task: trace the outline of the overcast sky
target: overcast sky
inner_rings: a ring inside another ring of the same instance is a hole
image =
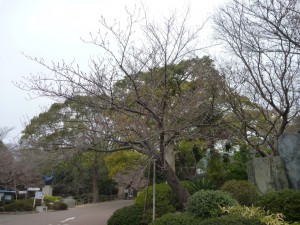
[[[96,33],[99,27],[99,20],[101,15],[109,19],[121,19],[125,11],[125,4],[129,9],[142,2],[135,0],[0,0],[0,103],[0,127],[14,127],[14,129],[5,141],[10,142],[15,138],[20,137],[20,133],[23,128],[23,121],[27,121],[38,114],[51,105],[51,101],[46,98],[31,99],[26,91],[18,89],[13,83],[22,81],[22,76],[26,76],[46,70],[44,68],[26,58],[22,53],[23,52],[28,55],[49,60],[58,61],[63,59],[71,62],[74,58],[78,64],[83,66],[87,65],[89,59],[91,55],[97,55],[97,50],[94,46],[83,43],[80,38],[87,38],[90,32]],[[202,23],[213,11],[218,5],[224,2],[224,0],[192,0],[188,1],[180,0],[143,0],[151,15],[164,14],[175,9],[182,10],[189,3],[191,7],[191,20],[195,23]],[[208,35],[205,32],[203,38]]]

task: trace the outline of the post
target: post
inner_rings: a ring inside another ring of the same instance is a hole
[[[17,194],[16,181],[17,180],[14,180],[14,184],[15,194],[16,200],[18,200]]]
[[[153,213],[152,220],[156,219],[155,218],[155,190],[156,174],[156,162],[154,158],[153,165]]]

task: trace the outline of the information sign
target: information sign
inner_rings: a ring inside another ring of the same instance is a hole
[[[44,192],[35,192],[35,199],[42,199],[43,201],[44,197]]]

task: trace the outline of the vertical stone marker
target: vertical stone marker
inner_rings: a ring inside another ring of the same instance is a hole
[[[281,135],[278,140],[278,144],[279,148],[278,147],[280,157],[282,158],[287,176],[289,183],[290,187],[294,189],[300,189],[300,134],[298,133],[293,134],[289,133],[286,133]]]
[[[248,180],[257,186],[261,193],[267,193],[283,189],[288,188],[288,181],[284,170],[284,166],[282,160],[278,155],[274,157],[263,157],[255,158],[251,161],[248,162],[247,166]]]
[[[42,188],[42,192],[46,193],[45,194],[45,195],[52,196],[52,193],[53,189],[50,185],[46,185]]]

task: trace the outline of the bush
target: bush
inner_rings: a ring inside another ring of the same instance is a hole
[[[285,225],[284,218],[283,214],[279,213],[273,214],[260,208],[261,207],[256,207],[252,206],[250,207],[238,205],[237,206],[229,207],[222,207],[222,212],[225,213],[229,214],[231,216],[241,216],[248,219],[256,219],[260,221],[264,224],[275,225]]]
[[[257,219],[250,218],[252,219],[242,217],[240,216],[232,216],[229,215],[225,216],[213,218],[210,218],[202,221],[196,225],[264,225]]]
[[[6,212],[21,211],[32,211],[34,210],[33,205],[30,201],[22,200],[17,200],[13,203],[12,203],[5,205],[4,206],[0,208],[0,211]]]
[[[45,203],[53,203],[58,202],[63,198],[60,196],[53,196],[45,195],[44,198]]]
[[[220,186],[226,181],[227,177],[227,170],[226,168],[228,164],[224,162],[223,158],[218,152],[212,151],[210,154],[210,156],[207,167],[206,171],[208,179],[215,181],[217,186],[219,187]]]
[[[130,206],[124,207],[115,211],[108,221],[107,225],[140,225],[144,223],[142,223],[143,215],[143,208],[137,205],[134,205]]]
[[[238,180],[240,181],[235,180],[232,180],[225,182],[221,188],[222,191],[227,192],[242,205],[250,206],[254,204],[254,203],[257,199],[259,197],[259,193],[257,188],[256,187],[256,186],[249,182],[244,180]]]
[[[150,225],[189,225],[198,224],[202,219],[185,213],[181,213],[177,212],[178,213],[170,213],[166,214],[161,217],[154,220]]]
[[[187,206],[187,212],[191,214],[199,216],[203,218],[207,218],[214,217],[221,215],[221,211],[220,207],[229,206],[233,206],[237,204],[237,201],[231,197],[228,193],[217,190],[218,191],[208,190],[202,190],[197,192],[188,199]]]
[[[172,190],[168,184],[164,183],[160,184],[158,184],[157,183],[155,192],[156,194],[156,218],[158,218],[167,213],[172,213],[176,211],[176,208],[178,204],[178,202],[174,192]],[[150,222],[152,219],[152,192],[153,188],[154,187],[150,186],[148,191],[146,209],[146,214],[144,218],[146,222]],[[145,203],[145,198],[147,190],[146,189],[141,192],[139,192],[137,197],[135,201],[136,204],[141,207],[144,207]]]
[[[192,195],[198,191],[203,190],[214,190],[216,187],[216,185],[211,179],[203,177],[201,178],[199,178],[195,179],[188,183],[187,188],[187,189],[191,195]]]
[[[68,206],[66,203],[62,202],[55,202],[54,205],[51,206],[52,209],[57,210],[65,210],[69,207]]]
[[[300,221],[300,192],[299,190],[295,190],[285,189],[287,190],[283,190],[266,194],[260,197],[256,204],[256,205],[268,210],[273,213],[282,213],[287,221]]]

